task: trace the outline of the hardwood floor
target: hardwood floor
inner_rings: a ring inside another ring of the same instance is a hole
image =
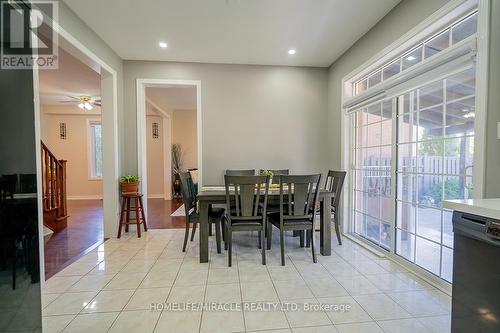
[[[147,218],[148,228],[155,229],[161,229],[184,228],[185,226],[185,219],[183,216],[177,217],[171,217],[170,215],[182,205],[182,199],[165,200],[160,198],[156,199],[147,199],[148,210],[148,214]]]
[[[44,252],[45,264],[45,278],[49,278],[82,256],[91,247],[104,241],[103,230],[103,217],[102,200],[68,200],[68,213],[69,215],[67,228],[46,238],[45,243]]]

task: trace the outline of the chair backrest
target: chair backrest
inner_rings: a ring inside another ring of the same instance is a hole
[[[264,219],[266,215],[266,211],[269,185],[269,176],[233,176],[225,175],[226,203],[228,208],[227,213],[229,223],[233,220],[240,220],[261,218]]]
[[[181,184],[181,192],[185,208],[186,216],[189,216],[191,211],[194,208],[196,211],[196,201],[197,201],[193,183],[190,172],[180,172],[179,177]]]
[[[236,170],[233,170],[229,169],[225,171],[225,175],[232,176],[254,176],[255,174],[255,169]]]
[[[315,175],[284,175],[280,176],[279,184],[280,186],[280,216],[284,219],[310,219],[314,222],[315,214],[315,210],[318,200],[321,175],[317,174]]]
[[[278,184],[279,182],[279,176],[284,175],[289,175],[289,169],[260,169],[259,174],[260,174],[264,171],[268,171],[272,172],[273,176],[271,180],[271,183],[274,184]]]
[[[332,205],[333,207],[337,207],[340,201],[340,195],[343,187],[344,179],[345,181],[346,172],[344,171],[336,171],[330,170],[327,175],[325,185],[325,190],[335,193],[332,201]]]
[[[36,193],[36,174],[21,174],[19,175],[20,181],[20,193]]]

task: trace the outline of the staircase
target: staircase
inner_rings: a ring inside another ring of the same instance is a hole
[[[42,151],[42,173],[43,217],[44,225],[50,229],[55,233],[67,227],[67,218],[68,220],[67,209],[66,174],[66,160],[59,160],[42,141],[41,143]]]

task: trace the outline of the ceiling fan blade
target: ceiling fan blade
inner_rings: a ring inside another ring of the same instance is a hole
[[[101,101],[97,102],[92,103],[97,106],[101,107],[101,102],[99,102]]]
[[[82,100],[78,97],[76,97],[68,95],[65,97],[68,97],[75,100],[75,101],[79,101]]]
[[[77,102],[78,101],[59,101],[59,103],[73,103],[73,104]]]

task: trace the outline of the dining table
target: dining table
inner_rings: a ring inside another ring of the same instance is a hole
[[[199,217],[199,257],[200,263],[207,263],[209,260],[209,210],[211,205],[217,205],[226,204],[226,193],[225,186],[217,185],[212,186],[203,186],[197,193]],[[322,189],[320,189],[318,197],[320,208],[320,253],[324,256],[331,256],[331,205],[334,192]],[[272,201],[279,202],[279,198],[280,192],[279,187],[275,187],[268,190],[268,202]]]

